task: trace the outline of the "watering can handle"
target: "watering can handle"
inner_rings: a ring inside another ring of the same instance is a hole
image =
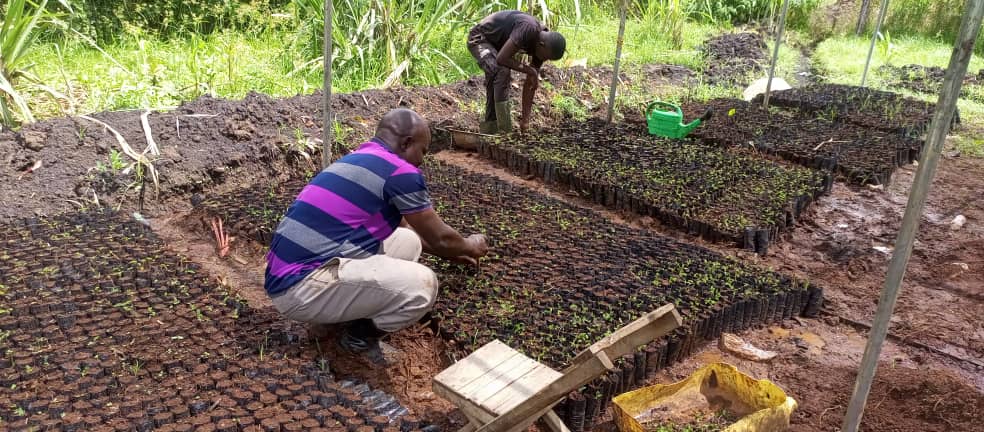
[[[666,102],[658,101],[653,101],[647,105],[646,112],[647,118],[649,114],[654,111],[654,109],[658,107],[667,108],[671,111],[675,111],[682,117],[682,111],[680,107]]]

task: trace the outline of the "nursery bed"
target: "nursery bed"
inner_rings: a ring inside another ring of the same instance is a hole
[[[590,424],[611,395],[632,388],[659,369],[689,355],[704,340],[716,338],[722,331],[739,331],[754,325],[818,313],[822,300],[822,289],[771,271],[749,266],[709,250],[613,223],[590,210],[582,209],[489,176],[476,174],[431,159],[425,171],[437,212],[450,224],[465,233],[482,231],[491,240],[491,251],[478,270],[427,257],[425,262],[438,273],[442,288],[434,313],[439,329],[456,355],[463,355],[497,338],[535,359],[560,369],[580,350],[611,331],[664,303],[674,303],[685,318],[686,325],[665,339],[641,348],[635,355],[618,360],[619,370],[589,385],[588,390],[571,395],[560,410],[576,431]],[[303,184],[295,183],[273,187],[250,187],[238,193],[206,200],[198,211],[227,219],[230,233],[263,242],[279,219]]]
[[[201,273],[195,263],[168,251],[148,228],[124,216],[107,213],[83,213],[28,221],[0,226],[0,347],[0,428],[7,430],[124,431],[203,431],[336,430],[393,432],[415,430],[425,426],[392,396],[353,381],[335,379],[330,362],[314,345],[299,343],[304,333],[270,311],[256,311]]]

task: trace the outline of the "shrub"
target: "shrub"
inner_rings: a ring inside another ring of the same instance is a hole
[[[48,0],[43,0],[37,5],[26,0],[8,0],[0,6],[3,13],[0,17],[0,126],[14,127],[18,122],[29,122],[34,120],[28,100],[18,89],[20,82],[28,82],[33,87],[46,91],[40,80],[30,72],[33,66],[26,58],[38,39],[38,29],[53,23],[60,23],[56,16],[47,11]],[[67,9],[68,5],[62,2]]]
[[[736,24],[742,24],[771,19],[780,12],[783,0],[691,0],[686,2],[689,12],[689,16],[694,19],[718,23],[723,22],[730,22]],[[811,14],[817,8],[823,0],[790,0],[789,13],[787,20],[787,26],[797,28],[804,27],[809,23]]]
[[[126,30],[142,32],[164,37],[181,36],[192,33],[209,34],[222,29],[245,29],[269,24],[270,14],[283,8],[290,0],[246,0],[242,1],[222,0],[81,0],[77,3],[78,13],[73,23],[78,29],[102,42],[116,41]]]

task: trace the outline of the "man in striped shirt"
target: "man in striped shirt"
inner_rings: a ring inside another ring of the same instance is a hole
[[[340,346],[352,352],[365,354],[376,363],[384,362],[379,343],[379,337],[414,324],[433,306],[439,284],[433,271],[417,262],[422,252],[461,262],[474,263],[488,251],[485,236],[475,234],[466,238],[442,221],[433,208],[424,179],[419,169],[431,139],[428,123],[410,109],[396,109],[386,114],[377,126],[375,137],[319,173],[299,194],[275,232],[267,259],[265,287],[276,309],[291,319],[316,324],[349,323],[339,339]]]

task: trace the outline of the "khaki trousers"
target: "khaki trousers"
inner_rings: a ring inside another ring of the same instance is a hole
[[[438,288],[437,277],[431,269],[417,262],[422,252],[422,244],[416,233],[406,228],[398,228],[383,242],[381,253],[365,259],[335,258],[317,269],[282,295],[272,299],[275,308],[287,317],[297,321],[324,324],[340,323],[365,318],[372,319],[378,329],[390,332],[407,327],[417,322],[434,304]]]

